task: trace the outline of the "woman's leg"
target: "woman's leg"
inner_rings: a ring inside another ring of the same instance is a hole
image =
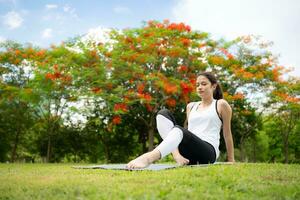
[[[178,128],[174,126],[177,124],[175,119],[173,115],[170,111],[166,109],[163,109],[158,112],[156,119],[157,129],[160,135],[163,140],[156,148],[161,154],[161,158],[162,158],[169,154],[178,148],[178,146],[182,140],[183,136],[183,132]]]
[[[144,154],[132,161],[128,163],[127,168],[142,168],[146,167],[153,162],[167,155],[172,152],[178,148],[179,151],[182,156],[190,161],[189,164],[199,164],[214,163],[216,156],[214,148],[212,145],[202,140],[192,133],[186,129],[180,126],[176,125],[176,121],[172,114],[168,110],[164,109],[159,112],[157,116],[157,128],[163,140],[153,151]]]
[[[168,134],[174,127],[177,124],[175,119],[171,112],[170,111],[166,109],[161,109],[157,114],[156,119],[157,129],[162,139],[164,139]]]
[[[189,165],[214,163],[216,160],[216,155],[214,147],[206,141],[202,140],[194,134],[189,131],[186,129],[177,125],[175,126],[179,128],[182,130],[183,134],[183,138],[181,142],[178,147],[180,154],[191,161],[188,163],[191,164]]]
[[[159,111],[156,118],[157,120],[157,128],[160,135],[163,139],[163,140],[158,147],[157,147],[152,151],[144,154],[135,159],[127,164],[128,169],[129,168],[142,168],[146,167],[153,162],[157,160],[162,158],[178,148],[178,146],[182,140],[183,136],[183,134],[180,128],[175,127],[176,122],[174,117],[171,113],[171,112],[166,109],[162,109],[164,110]]]

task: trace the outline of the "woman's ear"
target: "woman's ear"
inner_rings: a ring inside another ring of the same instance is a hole
[[[215,90],[217,86],[217,84],[213,84],[212,86],[214,91]]]

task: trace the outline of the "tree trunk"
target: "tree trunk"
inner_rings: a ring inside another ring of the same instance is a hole
[[[241,137],[240,142],[240,151],[241,161],[245,161],[245,154],[244,143],[244,139],[245,138]]]
[[[152,151],[154,148],[154,130],[151,126],[148,131],[148,140],[149,146],[148,147],[148,151]]]
[[[255,138],[254,140],[253,147],[253,162],[256,162],[256,156],[257,152],[256,154],[257,144],[256,146],[257,142]]]
[[[49,163],[50,162],[51,154],[51,137],[49,134],[48,139],[47,151],[47,155],[46,162]]]
[[[104,153],[107,164],[108,163],[110,162],[110,155],[109,148],[104,139],[102,136],[99,136],[101,142],[102,142],[104,149]]]
[[[16,153],[19,140],[20,132],[21,131],[17,131],[15,139],[13,146],[11,158],[11,162],[15,162],[16,158]]]
[[[288,163],[289,158],[289,154],[287,153],[289,153],[288,148],[288,137],[287,137],[285,142],[284,143],[284,151],[285,159],[285,163]]]

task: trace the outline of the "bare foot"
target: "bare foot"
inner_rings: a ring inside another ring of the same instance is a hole
[[[139,169],[148,167],[149,165],[160,158],[160,152],[157,150],[153,150],[153,151],[146,153],[129,162],[126,166],[129,169]]]

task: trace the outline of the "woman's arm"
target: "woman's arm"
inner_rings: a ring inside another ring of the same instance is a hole
[[[227,153],[227,156],[228,162],[235,162],[234,155],[234,148],[232,135],[231,128],[231,124],[232,110],[230,106],[227,101],[222,99],[223,100],[220,100],[218,104],[220,104],[219,109],[220,107],[220,114],[222,118],[223,122],[223,136],[225,141]]]

